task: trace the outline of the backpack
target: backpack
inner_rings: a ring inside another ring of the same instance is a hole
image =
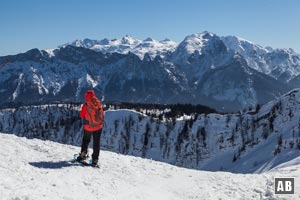
[[[93,96],[95,97],[91,97],[87,103],[86,101],[87,107],[88,118],[87,120],[89,121],[89,125],[93,127],[101,126],[103,122],[103,110],[102,105],[100,101],[97,97]]]

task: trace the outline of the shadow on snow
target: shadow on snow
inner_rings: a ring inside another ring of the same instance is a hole
[[[62,161],[54,162],[48,161],[50,162],[42,161],[40,162],[29,162],[29,164],[33,166],[38,168],[51,169],[58,169],[67,167],[76,166],[82,166],[77,163],[73,163],[70,161]]]

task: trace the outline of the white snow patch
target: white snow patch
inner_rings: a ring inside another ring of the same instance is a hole
[[[57,49],[45,49],[44,52],[45,50],[48,54],[50,58],[55,56],[54,51]]]
[[[14,92],[13,93],[13,100],[14,100],[18,97],[20,89],[20,86],[22,82],[24,74],[22,72],[19,76],[18,80],[18,84]]]
[[[98,84],[98,82],[93,79],[88,73],[86,76],[87,84],[88,82],[91,86],[92,85],[93,88],[97,86]]]

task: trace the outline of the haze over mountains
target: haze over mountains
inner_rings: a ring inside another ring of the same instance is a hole
[[[291,49],[273,49],[269,47],[263,47],[241,38],[233,36],[222,37],[210,32],[189,35],[179,44],[168,39],[161,41],[157,41],[151,38],[141,40],[128,36],[118,39],[108,40],[110,39],[94,40],[87,39],[74,41],[51,50],[43,50],[33,49],[25,53],[12,56],[6,56],[0,57],[0,101],[4,104],[20,102],[25,103],[56,101],[83,101],[85,89],[94,88],[98,95],[103,97],[108,101],[118,101],[148,103],[184,103],[203,104],[222,111],[235,111],[269,101],[296,87],[300,84],[300,55]]]

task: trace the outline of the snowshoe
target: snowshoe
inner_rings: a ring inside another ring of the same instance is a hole
[[[92,160],[90,164],[93,168],[94,167],[99,168],[98,161],[99,160]]]
[[[81,153],[77,156],[76,161],[81,162],[85,162],[89,157],[89,155],[85,153],[81,152],[83,153]]]
[[[94,162],[91,158],[91,160],[86,160],[90,157],[88,155],[86,156],[85,157],[79,154],[74,154],[74,158],[73,162],[77,162],[85,166],[89,166],[97,168],[101,168],[100,167],[98,164],[98,160],[94,160]]]

